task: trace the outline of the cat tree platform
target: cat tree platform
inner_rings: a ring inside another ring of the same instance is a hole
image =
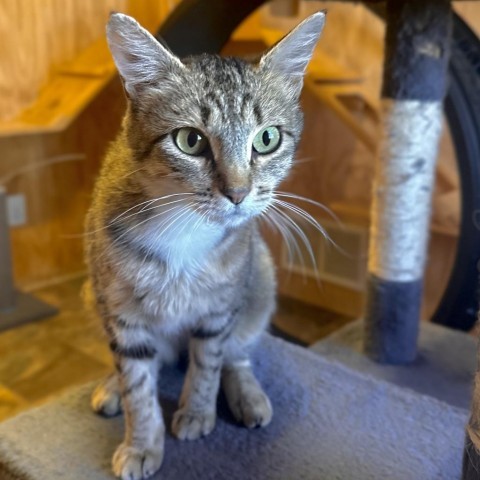
[[[471,404],[476,363],[477,340],[472,335],[427,322],[421,322],[418,341],[418,349],[416,358],[413,363],[407,366],[401,365],[382,364],[373,361],[363,354],[364,332],[364,321],[358,320],[343,327],[326,338],[313,345],[311,349],[322,356],[327,360],[340,363],[350,369],[419,393],[423,395],[428,395],[457,407],[469,409]]]
[[[235,424],[220,398],[220,413],[216,428],[210,436],[194,442],[180,442],[168,432],[164,464],[153,480],[204,479],[254,480],[279,479],[350,479],[361,480],[383,478],[394,480],[449,480],[460,477],[467,411],[350,369],[338,362],[266,335],[255,352],[255,370],[271,399],[275,413],[272,423],[264,429],[248,430]],[[114,478],[110,470],[110,459],[123,434],[123,418],[104,419],[93,414],[89,407],[89,396],[93,386],[88,385],[46,406],[27,412],[0,425],[0,479],[5,480],[105,480]],[[162,380],[161,399],[168,425],[176,406],[183,376],[180,371],[172,369],[165,372]]]

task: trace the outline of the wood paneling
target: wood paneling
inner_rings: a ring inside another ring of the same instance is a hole
[[[15,280],[18,285],[27,288],[84,270],[83,255],[83,224],[95,176],[107,146],[117,133],[124,110],[124,96],[104,38],[105,24],[111,11],[123,11],[136,17],[150,30],[155,31],[179,0],[108,0],[101,2],[94,0],[15,0],[0,0],[0,37],[8,40],[0,46],[1,63],[0,78],[0,183],[6,180],[7,192],[25,194],[27,206],[27,225],[11,229]],[[65,161],[50,163],[61,159]]]
[[[0,138],[0,148],[3,160],[0,164],[0,176],[17,170],[39,165],[42,161],[70,154],[78,155],[82,159],[34,168],[12,179],[7,186],[9,193],[24,193],[27,201],[27,225],[11,229],[15,279],[19,285],[26,287],[84,269],[82,232],[85,213],[90,201],[90,195],[94,179],[106,148],[118,130],[124,109],[124,95],[119,81],[115,77],[106,88],[66,131],[54,134],[4,138]]]
[[[41,86],[45,84],[48,77],[62,63],[71,59],[103,34],[106,21],[111,10],[124,11],[127,6],[126,0],[78,0],[0,0],[0,37],[2,41],[0,47],[1,66],[0,75],[0,120],[10,119],[36,99]]]
[[[25,108],[35,101],[42,87],[46,85],[52,75],[95,41],[104,36],[106,22],[110,13],[114,11],[127,13],[138,19],[147,28],[154,32],[179,1],[175,0],[0,0],[0,78],[0,121],[12,120]]]

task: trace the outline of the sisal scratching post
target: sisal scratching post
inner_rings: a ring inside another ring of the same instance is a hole
[[[447,84],[447,68],[450,50],[451,24],[451,6],[449,0],[387,0],[387,23],[386,46],[382,92],[382,135],[374,180],[369,259],[369,273],[365,341],[365,351],[373,359],[381,363],[406,364],[415,360],[419,323],[424,266],[426,255],[436,158],[442,125],[442,106]]]

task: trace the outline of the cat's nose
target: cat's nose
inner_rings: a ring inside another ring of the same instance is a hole
[[[250,191],[250,189],[246,187],[238,187],[236,188],[227,188],[222,191],[222,192],[233,204],[237,205],[241,203],[243,201]]]

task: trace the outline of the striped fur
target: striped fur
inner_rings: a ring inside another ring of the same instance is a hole
[[[113,456],[113,472],[124,480],[137,480],[151,476],[162,462],[165,428],[157,396],[157,383],[160,366],[176,360],[180,351],[189,350],[189,365],[178,409],[173,421],[172,431],[179,439],[194,439],[209,433],[215,426],[217,393],[221,382],[235,417],[249,427],[267,425],[273,416],[270,402],[253,375],[249,361],[249,350],[266,326],[274,309],[275,279],[271,257],[258,229],[256,218],[271,205],[273,191],[290,169],[303,122],[298,100],[303,72],[325,20],[322,12],[309,18],[288,37],[284,47],[281,41],[256,64],[237,59],[206,55],[178,60],[129,17],[118,14],[112,16],[107,30],[110,47],[122,78],[129,101],[123,129],[109,150],[95,189],[92,205],[88,215],[86,252],[90,273],[87,293],[102,318],[115,361],[116,373],[95,390],[92,400],[93,409],[108,416],[124,411],[126,429],[124,441]],[[182,127],[194,127],[208,139],[208,148],[199,156],[186,155],[176,145],[172,136]],[[269,126],[276,126],[282,134],[280,146],[271,154],[260,155],[251,148],[256,133]],[[225,192],[249,190],[241,203],[235,205]],[[289,66],[289,49],[296,55],[294,64]]]

